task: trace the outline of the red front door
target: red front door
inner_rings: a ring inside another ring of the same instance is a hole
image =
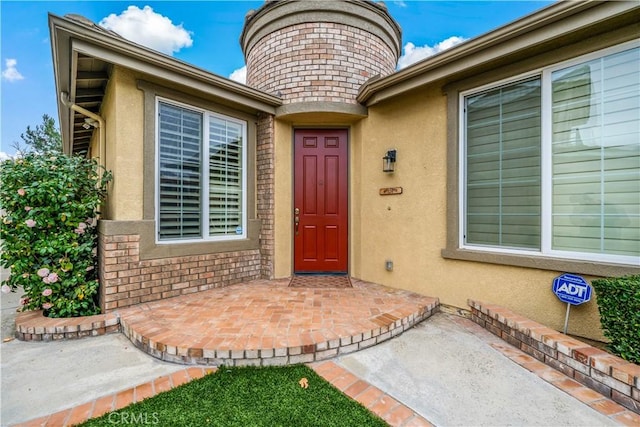
[[[296,273],[315,272],[346,273],[348,264],[348,160],[347,137],[348,133],[346,129],[301,129],[295,131],[294,202],[294,269]]]

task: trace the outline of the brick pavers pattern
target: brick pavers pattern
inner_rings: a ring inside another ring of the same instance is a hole
[[[118,311],[122,332],[138,347],[157,358],[178,363],[212,365],[277,365],[313,362],[369,347],[397,335],[433,314],[439,303],[437,299],[352,279],[352,288],[288,288],[289,279],[272,281],[259,280],[165,300],[143,304]],[[325,276],[324,280],[331,281],[333,277]]]

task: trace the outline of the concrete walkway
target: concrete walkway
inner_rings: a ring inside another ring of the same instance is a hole
[[[387,393],[438,426],[595,426],[618,425],[616,422],[511,361],[493,347],[492,343],[503,342],[469,320],[446,314],[440,313],[394,339],[363,351],[339,357],[334,361],[354,374]]]
[[[159,361],[140,352],[121,333],[73,341],[35,342],[25,342],[12,339],[15,332],[15,319],[21,292],[0,294],[2,322],[2,343],[0,347],[0,376],[1,380],[0,395],[0,426],[7,426],[53,413],[62,409],[79,405],[97,397],[122,390],[184,368],[178,365]],[[1,274],[8,273],[4,269]]]
[[[532,426],[599,426],[619,424],[511,361],[491,345],[501,341],[466,319],[451,315],[439,313],[398,337],[373,347],[336,358],[331,363],[355,375],[332,376],[334,384],[359,401],[372,393],[349,393],[357,382],[365,382],[387,394],[370,404],[371,409],[384,411],[384,396],[389,396],[436,426],[496,426],[509,425]],[[185,366],[159,361],[137,350],[120,333],[81,340],[40,343],[13,341],[2,344],[2,388],[1,401],[3,426],[23,422],[88,402],[101,396],[109,395],[185,369]]]
[[[160,376],[183,370],[185,366],[160,361],[145,354],[136,348],[120,333],[96,337],[70,341],[36,342],[24,342],[16,340],[1,344],[1,389],[0,400],[1,408],[0,425],[6,426],[54,413],[66,408],[77,406],[102,396],[118,392],[152,380]]]
[[[315,362],[311,366],[334,385],[393,425],[480,426],[575,426],[638,425],[639,417],[593,391],[570,380],[558,371],[545,366],[532,373],[515,362],[519,360],[535,365],[531,358],[467,319],[446,313],[438,313],[401,335],[377,345],[323,362]],[[0,345],[1,366],[0,425],[8,426],[42,417],[36,425],[59,425],[117,408],[203,375],[207,369],[195,369],[159,360],[140,351],[120,333],[96,337],[50,342],[8,340]],[[2,338],[11,337],[19,294],[0,295],[2,306]]]

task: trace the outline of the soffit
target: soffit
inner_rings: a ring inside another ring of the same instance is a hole
[[[75,88],[71,92],[74,96],[75,103],[89,111],[99,114],[110,72],[111,65],[104,61],[81,54],[75,58],[76,68],[75,75],[72,81],[75,83]],[[92,135],[95,128],[89,125],[85,121],[85,116],[77,112],[73,112],[72,122],[71,125],[73,129],[72,134],[73,146],[71,151],[75,154],[82,154],[87,152],[89,148]]]
[[[82,153],[87,151],[92,136],[93,128],[85,129],[85,118],[82,114],[73,112],[63,104],[60,96],[62,92],[68,93],[70,101],[92,112],[99,114],[109,76],[113,66],[118,65],[157,78],[165,80],[173,87],[186,87],[200,92],[205,96],[243,112],[255,113],[262,112],[275,114],[276,107],[281,105],[281,99],[206,71],[129,41],[108,30],[103,29],[85,18],[73,15],[62,17],[50,14],[49,21],[54,72],[58,102],[59,121],[63,139],[64,150],[68,153]]]

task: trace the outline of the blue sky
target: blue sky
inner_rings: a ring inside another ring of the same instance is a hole
[[[0,86],[0,122],[1,134],[0,157],[16,152],[12,147],[29,125],[33,127],[41,123],[42,114],[48,114],[58,120],[47,16],[48,13],[63,15],[70,13],[80,14],[131,39],[222,76],[242,81],[243,54],[238,43],[246,11],[262,6],[263,1],[27,1],[12,1],[0,0],[0,62],[2,76]],[[401,68],[459,42],[478,36],[533,12],[552,3],[548,1],[389,1],[385,2],[391,14],[403,29],[403,56],[399,61]]]

